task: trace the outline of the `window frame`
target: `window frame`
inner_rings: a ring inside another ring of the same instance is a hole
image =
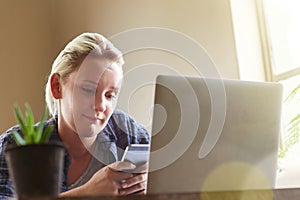
[[[264,0],[256,0],[256,4],[257,10],[259,29],[261,41],[262,54],[264,66],[265,73],[265,77],[266,81],[273,82],[278,82],[284,80],[300,75],[300,66],[288,71],[276,74],[274,72],[275,65],[274,62],[274,57],[272,53],[272,47],[270,39],[270,34],[267,27],[267,21],[266,17],[265,10]]]

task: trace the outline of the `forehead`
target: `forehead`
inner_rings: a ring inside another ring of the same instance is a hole
[[[90,80],[98,83],[102,76],[106,74],[106,72],[110,72],[110,75],[121,76],[122,72],[121,68],[116,62],[103,58],[91,57],[87,56],[89,57],[85,58],[79,67],[77,73],[77,80]]]

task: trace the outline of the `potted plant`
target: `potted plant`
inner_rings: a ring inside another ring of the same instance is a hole
[[[64,152],[64,145],[61,143],[54,143],[48,142],[53,129],[53,126],[44,127],[45,122],[48,115],[48,111],[46,107],[39,125],[35,125],[32,111],[29,104],[25,104],[26,108],[24,118],[19,107],[20,106],[15,106],[15,114],[20,128],[20,132],[14,131],[12,133],[16,143],[15,145],[8,145],[5,150],[5,157],[7,162],[9,173],[15,188],[16,193],[19,199],[31,199],[58,196],[61,187],[63,166]]]

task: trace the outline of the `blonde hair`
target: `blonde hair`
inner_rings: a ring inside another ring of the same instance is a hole
[[[89,55],[98,56],[102,58],[105,58],[117,63],[121,68],[124,63],[124,61],[121,53],[118,49],[114,47],[112,43],[103,36],[97,33],[83,33],[75,38],[67,44],[65,48],[62,50],[53,63],[51,71],[46,85],[45,92],[45,99],[49,110],[51,115],[54,116],[58,114],[58,101],[52,95],[50,83],[51,76],[56,73],[60,75],[60,80],[63,85],[67,80],[69,75],[73,72],[78,69],[81,63],[85,57]]]

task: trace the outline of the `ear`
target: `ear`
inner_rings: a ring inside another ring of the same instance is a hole
[[[50,81],[51,91],[54,98],[57,99],[61,99],[62,97],[62,93],[60,79],[60,75],[57,73],[55,73],[51,76]]]

